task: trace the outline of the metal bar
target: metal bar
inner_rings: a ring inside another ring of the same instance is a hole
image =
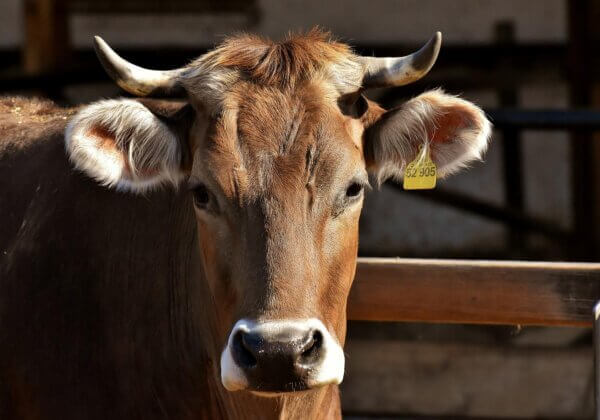
[[[594,338],[593,342],[594,346],[594,398],[595,404],[596,420],[600,420],[600,300],[594,307],[593,313],[594,319]]]
[[[505,204],[508,209],[518,213],[524,213],[524,198],[522,181],[523,177],[523,158],[521,148],[521,128],[510,126],[498,127],[502,135],[501,143],[503,155],[502,165],[503,173],[503,188]],[[516,228],[511,224],[507,224],[507,249],[512,257],[520,257],[526,246],[527,236],[522,229]],[[494,28],[496,45],[510,47],[515,45],[515,29],[513,21],[499,21]],[[516,107],[518,103],[518,87],[514,85],[509,85],[500,88],[497,93],[501,107]],[[499,68],[509,80],[514,80],[513,74],[515,66],[511,56],[500,57]]]
[[[576,131],[571,133],[571,166],[572,214],[574,235],[576,239],[570,249],[572,255],[580,259],[593,260],[597,259],[598,244],[595,235],[597,227],[598,205],[594,192],[597,182],[594,168],[598,160],[594,154],[593,137],[589,131]],[[593,73],[592,75],[593,62],[592,55],[587,53],[594,47],[593,34],[597,32],[597,23],[591,20],[595,2],[591,0],[567,1],[569,38],[568,49],[568,70],[570,107],[592,107]]]
[[[502,136],[502,146],[503,158],[502,162],[503,176],[503,188],[505,204],[506,208],[518,214],[524,214],[524,197],[522,181],[523,179],[523,158],[521,150],[521,130],[514,127],[506,126],[501,130]],[[526,245],[526,236],[522,229],[515,228],[513,224],[508,224],[508,248],[514,257],[519,257]]]
[[[490,109],[485,111],[495,127],[516,127],[524,129],[555,130],[600,130],[600,112],[593,110],[542,110]]]

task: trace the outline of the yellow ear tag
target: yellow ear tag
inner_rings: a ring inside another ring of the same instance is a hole
[[[431,160],[429,150],[429,145],[426,144],[421,147],[415,159],[406,166],[403,181],[403,188],[406,190],[412,190],[433,189],[436,185],[436,164]]]

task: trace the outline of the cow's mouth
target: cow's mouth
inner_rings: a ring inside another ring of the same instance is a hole
[[[283,393],[288,393],[306,391],[316,388],[311,388],[306,381],[302,380],[296,381],[284,382],[273,383],[275,382],[260,382],[253,384],[251,383],[246,390],[251,392],[256,395],[267,397],[273,397]]]

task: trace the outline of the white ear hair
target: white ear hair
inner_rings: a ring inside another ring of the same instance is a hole
[[[376,178],[379,184],[390,178],[401,179],[407,164],[414,159],[422,146],[427,145],[438,170],[437,175],[442,178],[459,170],[475,160],[479,160],[487,148],[491,130],[491,125],[482,110],[472,103],[452,95],[445,94],[442,90],[436,89],[422,94],[408,101],[398,108],[386,112],[380,122],[376,123],[371,131],[372,154]]]
[[[166,183],[177,185],[183,176],[180,168],[182,152],[180,142],[170,129],[155,115],[141,103],[128,99],[100,101],[85,107],[74,116],[67,126],[65,140],[67,153],[76,167],[104,185],[134,192],[143,192],[150,188]]]

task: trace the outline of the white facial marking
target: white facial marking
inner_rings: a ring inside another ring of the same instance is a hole
[[[229,342],[222,353],[220,362],[221,368],[221,381],[224,387],[229,391],[235,391],[245,389],[248,385],[247,379],[243,371],[238,366],[233,359],[230,349]],[[231,336],[229,340],[231,342]]]

